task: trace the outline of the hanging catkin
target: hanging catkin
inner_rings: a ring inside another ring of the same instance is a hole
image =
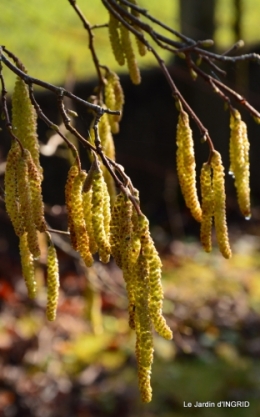
[[[221,155],[216,151],[214,151],[211,161],[211,165],[213,170],[213,183],[214,205],[214,220],[216,232],[217,240],[220,251],[225,258],[231,258],[232,254],[229,243],[228,231],[226,221],[226,199],[224,179],[224,168],[222,162]]]
[[[247,219],[251,217],[250,200],[250,190],[249,179],[250,175],[249,168],[249,147],[250,147],[247,134],[247,128],[245,123],[241,119],[240,113],[235,109],[230,116],[230,168],[229,172],[234,177],[240,211]]]
[[[8,154],[6,163],[5,178],[5,203],[7,212],[11,220],[15,232],[17,236],[22,236],[25,232],[25,228],[24,219],[22,214],[20,210],[20,206],[17,185],[17,166],[20,159],[21,154],[21,150],[17,142],[13,142]]]
[[[35,298],[36,292],[37,286],[36,288],[35,273],[34,260],[32,255],[29,249],[27,239],[27,233],[25,233],[21,236],[20,237],[20,241],[19,245],[21,260],[22,269],[22,273],[24,278],[28,293],[29,298]]]
[[[208,163],[204,163],[201,170],[200,181],[201,188],[202,208],[202,218],[200,230],[200,239],[203,247],[206,252],[210,252],[212,248],[211,237],[212,222],[212,218],[214,214],[214,197],[212,183],[212,178],[211,167]]]
[[[30,158],[30,152],[25,148],[17,165],[17,191],[19,199],[20,207],[20,212],[24,220],[25,229],[27,233],[27,238],[28,244],[30,251],[35,258],[40,257],[40,252],[36,227],[32,217],[33,210],[32,203],[32,198],[30,186],[29,175],[29,171],[28,167]]]
[[[55,321],[58,302],[59,290],[59,272],[57,255],[55,247],[51,244],[48,248],[47,257],[47,302],[46,315],[48,320]]]
[[[114,56],[119,65],[124,65],[125,61],[124,55],[124,51],[123,49],[119,31],[120,23],[113,15],[112,13],[109,13],[109,23],[108,27],[109,31],[109,36],[110,42]]]
[[[193,217],[200,223],[202,219],[202,212],[199,201],[197,193],[196,182],[196,167],[192,134],[189,124],[189,117],[187,113],[183,111],[181,111],[178,119],[176,141],[177,139],[177,172],[182,193],[185,200],[186,205],[190,210]]]
[[[37,132],[37,119],[36,112],[30,100],[28,89],[28,87],[25,83],[21,78],[17,77],[13,94],[12,99],[12,123],[15,134],[21,142],[24,148],[28,149],[32,157],[34,163],[37,169],[42,181],[42,167],[40,166],[39,155],[39,144]]]

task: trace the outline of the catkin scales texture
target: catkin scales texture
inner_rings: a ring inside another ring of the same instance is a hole
[[[246,124],[242,121],[240,113],[236,110],[230,115],[230,174],[234,177],[235,181],[235,186],[237,191],[237,195],[239,207],[241,212],[245,218],[250,218],[251,214],[250,201],[250,186],[249,181],[250,177],[249,154],[249,149],[250,147],[247,134],[247,128]]]
[[[37,131],[37,119],[35,110],[30,100],[27,86],[21,78],[17,77],[13,94],[12,99],[12,121],[13,127],[15,134],[19,139],[24,147],[24,148],[28,149],[32,156],[34,163],[42,178],[42,169],[40,165],[39,156],[39,145]]]
[[[56,249],[52,245],[48,247],[47,260],[47,304],[46,315],[48,320],[55,321],[58,302],[59,290],[59,272],[57,256]]]
[[[197,193],[196,182],[196,167],[192,134],[189,124],[189,118],[187,112],[181,111],[178,119],[176,140],[177,142],[177,172],[181,189],[185,202],[187,206],[190,210],[193,217],[200,223],[202,219],[202,212],[199,201]]]
[[[225,184],[224,180],[225,176],[221,156],[217,151],[214,151],[211,162],[211,164],[213,171],[213,182],[214,204],[214,220],[216,232],[217,240],[220,251],[225,258],[231,258],[232,254],[229,242],[228,232],[226,220],[226,203]]]

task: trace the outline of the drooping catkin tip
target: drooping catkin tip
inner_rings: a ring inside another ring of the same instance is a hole
[[[58,262],[56,250],[52,245],[48,247],[47,260],[47,301],[46,316],[49,321],[54,321],[56,317],[56,313],[57,309],[59,292],[59,273]]]

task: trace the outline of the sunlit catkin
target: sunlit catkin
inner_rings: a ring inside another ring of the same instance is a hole
[[[17,186],[17,167],[21,154],[21,150],[18,144],[15,141],[12,145],[7,157],[5,175],[5,200],[6,210],[11,220],[15,232],[17,236],[22,236],[25,231],[24,219],[20,211],[20,206],[18,193]]]
[[[17,190],[19,198],[20,206],[20,212],[24,220],[25,228],[27,232],[27,238],[28,244],[30,251],[35,258],[40,257],[40,251],[38,242],[38,238],[35,224],[32,217],[33,213],[31,192],[29,178],[29,172],[28,165],[30,158],[30,152],[26,149],[24,149],[17,166]]]
[[[141,245],[141,250],[145,257],[147,258],[149,267],[149,289],[150,287],[149,306],[150,316],[155,329],[161,336],[168,340],[172,339],[172,331],[166,323],[165,319],[162,314],[163,294],[161,279],[161,268],[162,266],[161,261],[150,234],[149,229],[149,223],[147,219],[143,214],[139,218],[139,230]]]
[[[147,49],[144,43],[136,36],[136,41],[138,49],[140,56],[142,56],[146,55],[147,51]],[[136,10],[137,9],[131,8],[131,12],[133,15],[134,16],[138,18],[140,17],[140,13]],[[138,31],[141,36],[143,32],[142,31],[138,25],[134,24],[133,26],[136,31]],[[136,0],[130,0],[130,3],[137,5],[137,4]]]
[[[200,223],[202,219],[202,212],[199,201],[197,193],[196,182],[196,167],[192,134],[189,124],[189,117],[187,113],[183,111],[181,111],[178,119],[176,141],[177,139],[177,172],[182,193],[185,200],[186,205],[190,210],[193,217]]]
[[[149,262],[146,256],[140,253],[133,272],[135,279],[134,296],[135,294],[135,318],[136,340],[136,353],[138,368],[139,389],[141,393],[142,401],[147,402],[151,401],[152,392],[150,384],[151,367],[153,360],[153,344],[152,327],[149,308]]]
[[[31,155],[29,155],[28,160],[28,173],[29,183],[31,195],[32,215],[32,219],[38,231],[42,232],[46,231],[47,227],[44,215],[44,208],[42,196],[41,181],[41,177],[32,159]]]
[[[72,199],[73,201],[72,190],[74,181],[79,172],[78,166],[76,165],[72,165],[68,173],[67,179],[65,187],[65,201],[67,210],[68,222],[68,229],[70,233],[70,239],[72,247],[76,250],[78,249],[77,242],[77,241],[73,219],[71,209],[72,211]]]
[[[230,117],[230,128],[231,132],[230,137],[230,174],[232,174],[235,180],[235,185],[237,192],[239,207],[241,212],[246,218],[250,218],[251,214],[250,203],[250,191],[249,178],[250,174],[249,169],[249,143],[247,133],[247,128],[245,123],[241,119],[240,113],[236,110],[234,110]]]
[[[211,161],[211,165],[213,170],[213,183],[214,205],[214,220],[217,240],[220,251],[225,258],[231,258],[232,254],[229,242],[228,232],[226,220],[226,199],[224,177],[224,168],[222,163],[221,156],[217,151],[214,151]]]
[[[27,233],[24,233],[20,238],[19,248],[20,252],[22,269],[22,273],[24,278],[28,293],[29,298],[35,298],[37,288],[35,278],[35,273],[34,260],[32,255],[29,249],[27,239]]]
[[[29,150],[30,154],[31,154],[35,165],[42,179],[42,167],[40,166],[39,155],[39,145],[37,131],[37,119],[36,112],[30,100],[29,96],[28,87],[24,81],[19,77],[17,77],[13,94],[12,99],[12,123],[15,134],[19,139],[24,147]]]
[[[210,252],[212,249],[211,237],[212,223],[212,218],[214,214],[214,197],[212,184],[211,169],[210,164],[204,163],[201,170],[200,181],[201,188],[202,206],[202,219],[200,229],[200,239],[203,247],[206,252]]]
[[[112,133],[118,133],[119,129],[119,121],[121,120],[124,101],[124,94],[120,82],[120,80],[117,74],[113,72],[109,72],[106,77],[105,92],[105,96],[106,106],[111,110],[118,110],[122,113],[120,115],[116,115],[108,114],[108,118]]]
[[[95,240],[92,222],[92,213],[93,209],[92,204],[92,188],[90,188],[87,192],[83,191],[82,195],[83,211],[86,228],[88,234],[89,240],[89,249],[92,254],[94,254],[97,252],[98,248]]]
[[[55,247],[51,244],[48,248],[47,257],[47,302],[46,315],[48,320],[55,321],[58,302],[59,290],[59,272],[57,255]]]
[[[110,258],[111,249],[109,241],[109,235],[107,234],[107,230],[106,225],[108,221],[106,217],[108,214],[109,208],[105,207],[109,201],[104,195],[105,185],[106,185],[104,180],[103,175],[101,170],[96,170],[93,175],[92,188],[92,205],[93,209],[92,218],[92,222],[95,240],[97,244],[99,253],[99,257],[102,262],[107,263]]]
[[[115,202],[113,206],[111,217],[110,228],[110,237],[111,253],[117,265],[121,268],[122,268],[121,243],[120,245],[121,237],[121,222],[122,216],[121,214],[123,205],[125,201],[125,197],[124,197],[123,193],[119,193],[116,197]]]
[[[86,266],[90,267],[93,263],[93,259],[90,252],[89,243],[89,239],[87,231],[84,217],[83,206],[82,189],[87,175],[85,171],[81,171],[75,178],[72,186],[71,195],[71,210],[70,214],[77,243],[77,249],[79,252],[86,265]]]
[[[110,42],[114,56],[119,65],[124,65],[125,61],[124,53],[120,36],[119,28],[120,26],[120,22],[114,17],[112,13],[109,13],[109,22],[108,26],[109,32],[109,36]]]
[[[141,80],[140,70],[139,70],[134,51],[129,31],[125,26],[121,25],[120,29],[121,35],[122,47],[125,54],[126,59],[130,77],[134,85],[135,84],[140,84]]]

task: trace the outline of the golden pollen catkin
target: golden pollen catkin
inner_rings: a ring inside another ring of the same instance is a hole
[[[109,23],[108,27],[109,31],[109,36],[110,42],[114,56],[119,65],[124,65],[125,61],[124,53],[121,40],[120,37],[119,26],[120,28],[120,22],[114,17],[112,13],[109,13]]]
[[[75,177],[72,187],[71,194],[71,209],[70,214],[77,243],[77,248],[86,265],[86,266],[90,267],[93,263],[93,259],[89,247],[89,239],[86,228],[83,209],[83,204],[82,191],[83,185],[87,176],[86,172],[82,171]]]
[[[82,195],[83,211],[86,228],[88,234],[89,240],[89,249],[92,254],[94,254],[97,252],[98,248],[95,240],[92,222],[92,213],[93,209],[92,204],[92,188],[90,188],[87,192],[83,191]]]
[[[105,93],[105,97],[106,105],[110,110],[118,110],[122,113],[119,115],[115,115],[109,114],[108,117],[112,133],[118,133],[119,129],[119,121],[121,120],[124,101],[124,94],[120,82],[119,78],[115,72],[109,72],[106,77]]]
[[[121,214],[123,205],[125,201],[125,196],[121,193],[119,193],[116,197],[115,202],[113,206],[111,217],[110,228],[110,237],[111,253],[117,265],[121,268],[122,268],[121,245],[120,246],[121,234],[121,221],[122,217]]]
[[[183,111],[181,111],[178,119],[176,141],[177,139],[177,172],[181,189],[186,205],[190,210],[193,217],[200,223],[202,219],[202,212],[199,201],[197,193],[196,182],[196,167],[192,134],[189,124],[189,117],[187,113]]]
[[[247,128],[245,123],[241,119],[240,113],[236,110],[234,110],[230,117],[230,128],[231,132],[230,137],[230,174],[232,174],[235,179],[235,185],[237,192],[238,201],[240,210],[243,215],[248,219],[251,215],[250,202],[250,190],[249,179],[250,175],[249,168],[249,147],[250,147],[247,134]]]
[[[19,245],[21,260],[22,269],[22,273],[24,278],[28,293],[29,298],[35,298],[37,288],[35,278],[35,273],[34,260],[32,255],[29,249],[27,239],[27,233],[25,233],[21,236],[20,237],[20,241]]]
[[[37,131],[37,118],[35,109],[31,103],[29,95],[28,88],[26,84],[21,78],[17,77],[13,94],[12,99],[12,123],[15,134],[21,142],[24,148],[28,149],[33,159],[35,165],[42,179],[42,167],[40,166],[39,155],[39,145]]]
[[[134,292],[135,298],[135,318],[136,340],[136,353],[138,368],[139,388],[141,393],[142,401],[147,402],[151,401],[152,392],[150,384],[151,367],[153,360],[153,344],[152,327],[149,308],[149,297],[147,296],[149,292],[149,265],[147,257],[140,253],[134,270],[135,280]]]
[[[58,302],[59,290],[59,272],[57,255],[55,247],[51,245],[48,247],[47,258],[47,302],[46,315],[48,320],[55,321]]]
[[[101,170],[96,170],[93,175],[92,190],[92,205],[93,209],[92,218],[92,222],[95,240],[97,244],[99,253],[99,257],[101,261],[105,263],[109,262],[110,257],[111,249],[109,241],[109,236],[107,232],[107,225],[110,221],[110,215],[108,214],[110,210],[108,206],[109,202],[109,197],[107,198],[108,190],[107,192],[106,184],[104,180],[103,175]]]
[[[30,251],[35,258],[40,257],[40,250],[38,242],[38,238],[35,224],[32,217],[33,210],[32,205],[31,188],[30,190],[29,173],[28,165],[30,158],[30,152],[26,149],[24,149],[17,166],[17,190],[19,198],[20,206],[20,211],[22,216],[24,220],[25,227],[27,234],[27,238],[28,244]]]
[[[25,226],[23,217],[21,212],[17,187],[17,166],[21,155],[21,151],[19,146],[15,141],[11,147],[8,154],[6,163],[5,180],[5,203],[7,212],[11,220],[15,232],[17,236],[22,236],[25,232]]]
[[[161,261],[150,234],[149,229],[149,223],[146,217],[143,215],[139,217],[139,230],[141,245],[141,250],[144,255],[148,260],[149,270],[149,306],[150,316],[155,329],[161,336],[168,340],[172,339],[172,331],[166,323],[166,321],[162,314],[163,294],[161,279],[161,268],[162,266]]]
[[[210,252],[212,249],[211,237],[212,223],[212,218],[214,214],[214,197],[212,184],[211,171],[211,167],[206,163],[204,163],[201,170],[200,181],[201,188],[202,206],[202,218],[200,230],[200,239],[203,247],[206,252]]]
[[[71,211],[72,209],[72,198],[73,200],[72,192],[73,184],[75,179],[79,172],[78,166],[76,165],[72,165],[68,173],[67,179],[65,187],[65,201],[67,210],[68,220],[68,229],[70,233],[70,239],[72,247],[76,250],[78,249],[77,245],[77,241],[73,219]]]
[[[140,70],[139,70],[135,55],[132,44],[130,33],[127,28],[122,25],[120,27],[122,46],[126,59],[130,77],[133,84],[140,84],[141,80]]]
[[[41,182],[41,178],[39,172],[36,167],[32,159],[31,155],[29,155],[28,162],[28,170],[29,184],[31,193],[32,213],[32,218],[37,230],[41,232],[46,231],[47,227],[44,215],[44,208],[42,196]]]
[[[226,199],[224,179],[224,168],[222,163],[221,156],[217,151],[214,151],[211,161],[211,165],[213,170],[213,183],[214,205],[214,220],[216,232],[217,240],[220,251],[225,258],[231,258],[232,254],[229,242],[228,232],[226,220]]]

